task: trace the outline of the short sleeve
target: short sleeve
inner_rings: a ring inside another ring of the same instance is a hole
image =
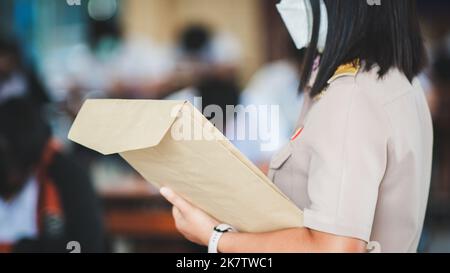
[[[305,131],[309,131],[306,139],[310,153],[310,162],[308,172],[308,195],[311,203],[304,209],[304,222],[306,227],[315,230],[340,236],[355,238],[369,242],[377,203],[380,184],[386,171],[387,159],[387,120],[381,108],[354,84],[344,84],[332,88],[311,111],[305,126]]]

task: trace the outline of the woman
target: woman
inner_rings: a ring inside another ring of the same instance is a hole
[[[8,252],[21,253],[68,253],[69,242],[75,241],[80,245],[82,253],[103,252],[103,231],[100,205],[87,172],[80,164],[69,155],[63,152],[59,144],[52,137],[50,128],[36,103],[27,99],[20,98],[9,100],[0,104],[0,253]]]
[[[228,252],[365,252],[370,242],[376,241],[383,252],[415,252],[420,238],[428,196],[432,155],[432,131],[431,118],[422,89],[415,78],[423,68],[426,62],[414,1],[408,0],[385,0],[379,5],[371,5],[365,0],[286,0],[281,2],[279,9],[298,47],[308,47],[302,84],[310,83],[309,94],[292,141],[273,159],[269,176],[278,187],[304,211],[304,227],[259,234],[228,232],[232,229],[222,225],[213,231],[220,223],[186,201],[169,189],[161,189],[161,193],[174,205],[173,212],[177,227],[186,238],[196,243],[210,246],[211,251]],[[318,69],[314,64],[319,57]]]

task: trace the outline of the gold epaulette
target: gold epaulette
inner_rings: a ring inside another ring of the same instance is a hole
[[[347,64],[340,65],[337,69],[334,74],[327,83],[330,84],[337,79],[341,77],[348,76],[357,76],[355,75],[359,72],[361,65],[360,66],[360,61],[361,60],[357,59]],[[326,88],[312,99],[315,101],[317,101],[321,99],[324,95],[327,90],[327,86]]]
[[[345,76],[354,76],[359,72],[360,68],[360,60],[358,59],[355,60],[349,63],[339,66],[334,74],[328,82],[328,84],[329,84],[338,78]]]

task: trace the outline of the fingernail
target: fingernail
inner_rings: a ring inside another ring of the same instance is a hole
[[[164,187],[160,189],[160,191],[161,195],[165,196],[169,193],[169,189]]]

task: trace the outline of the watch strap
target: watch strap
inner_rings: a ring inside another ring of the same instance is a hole
[[[223,235],[224,234],[228,232],[236,232],[236,228],[235,230],[232,226],[226,224],[222,224],[216,227],[215,227],[209,241],[208,248],[208,253],[218,253],[218,245],[220,240]]]

